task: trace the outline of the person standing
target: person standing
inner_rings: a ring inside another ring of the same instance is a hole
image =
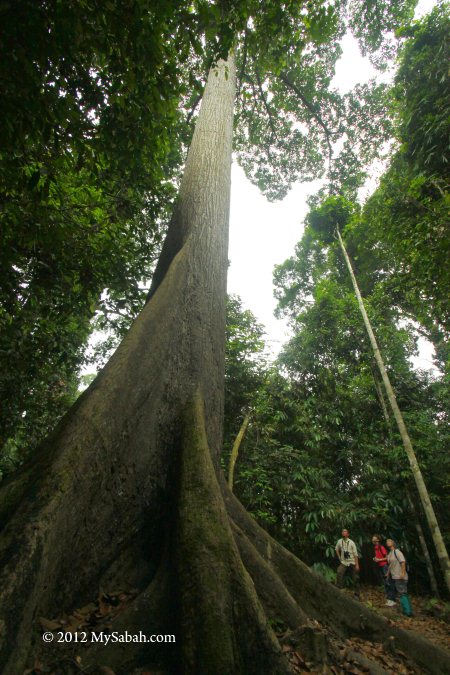
[[[406,570],[406,561],[404,556],[400,549],[397,548],[396,543],[393,539],[387,539],[386,544],[389,550],[387,557],[387,560],[389,568],[389,576],[393,581],[397,592],[399,596],[399,600],[401,605],[403,614],[407,616],[412,616],[412,609],[409,597],[407,591],[408,574]]]
[[[359,596],[359,561],[357,549],[355,544],[349,537],[349,531],[346,529],[342,529],[342,538],[338,540],[335,550],[340,563],[337,572],[337,584],[338,588],[343,588],[344,584],[344,578],[346,574],[350,574],[354,585],[356,594]]]
[[[381,539],[380,535],[372,535],[372,542],[374,546],[374,555],[373,560],[376,564],[379,577],[384,586],[387,600],[386,605],[391,607],[395,605],[395,600],[396,594],[394,582],[389,575],[389,566],[387,560],[388,551],[386,549],[381,543]]]

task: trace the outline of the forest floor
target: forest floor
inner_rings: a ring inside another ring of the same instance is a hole
[[[373,675],[421,675],[421,671],[408,660],[408,656],[396,647],[394,639],[381,644],[358,638],[344,640],[328,634],[327,639],[328,645],[326,662],[321,664],[308,661],[308,657],[295,640],[290,640],[289,633],[279,635],[280,642],[291,664],[293,673],[300,675],[306,675],[310,673],[324,675],[361,675],[369,673]],[[395,625],[418,634],[450,652],[450,623],[447,615],[446,620],[433,615],[442,605],[433,606],[429,598],[409,594],[414,612],[412,617],[403,616],[398,602],[393,608],[385,606],[386,599],[383,589],[371,586],[366,586],[361,589],[360,601],[374,611],[384,616]],[[350,590],[343,591],[354,597],[354,593]]]
[[[361,601],[373,610],[379,612],[396,623],[396,625],[400,626],[405,629],[415,631],[432,642],[450,651],[450,617],[445,620],[433,615],[429,598],[409,594],[413,610],[413,617],[406,617],[402,613],[398,602],[395,607],[390,608],[385,606],[386,599],[383,590],[375,587],[364,587],[361,594]],[[437,611],[441,605],[439,603],[434,610]]]
[[[390,638],[382,644],[359,638],[342,639],[332,634],[313,620],[309,626],[277,633],[282,649],[290,663],[293,675],[321,674],[326,675],[423,675],[409,660],[408,655],[397,648],[394,638]],[[409,618],[402,615],[399,604],[392,608],[385,606],[386,599],[382,589],[365,585],[361,590],[360,601],[374,611],[386,617],[392,624],[417,633],[450,652],[450,621],[432,615],[445,605],[430,603],[430,599],[410,594],[414,616]],[[67,632],[85,631],[110,632],[113,628],[114,621],[129,605],[137,591],[100,594],[97,600],[68,616],[64,615],[56,620],[40,619],[42,630],[54,632],[62,629]],[[37,659],[33,668],[26,670],[22,675],[118,675],[108,666],[90,666],[85,663],[79,644],[67,644],[67,650],[51,663]],[[133,670],[126,675],[171,675],[168,671],[153,664]],[[353,591],[347,590],[343,592],[353,595]]]

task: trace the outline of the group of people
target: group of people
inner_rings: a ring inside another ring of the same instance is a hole
[[[387,600],[386,605],[391,607],[395,605],[397,594],[403,613],[407,616],[412,616],[412,610],[410,601],[407,591],[408,576],[405,557],[392,538],[386,540],[386,549],[381,543],[381,537],[373,534],[372,541],[374,548],[374,559],[380,578],[384,585]],[[359,569],[359,557],[356,545],[349,537],[348,529],[342,529],[342,537],[338,541],[335,548],[339,563],[337,571],[337,586],[343,589],[345,576],[350,573],[357,593],[359,596],[359,585],[358,581]]]

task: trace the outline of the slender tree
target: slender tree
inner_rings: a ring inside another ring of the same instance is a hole
[[[439,591],[435,574],[434,573],[433,566],[431,558],[417,510],[414,504],[410,491],[408,490],[407,494],[408,502],[413,519],[422,552],[423,557],[425,561],[431,589],[434,596],[438,598],[440,597]]]
[[[394,392],[369,319],[364,304],[350,260],[338,227],[336,232],[343,255],[351,278],[358,304],[369,338],[393,414],[396,421],[409,462],[434,543],[445,582],[450,593],[450,561],[446,548],[420,467],[417,460],[409,435]]]
[[[239,451],[241,444],[246,432],[251,417],[251,413],[247,412],[234,442],[231,453],[230,458],[228,472],[228,487],[233,491],[234,473],[235,467],[238,456]]]

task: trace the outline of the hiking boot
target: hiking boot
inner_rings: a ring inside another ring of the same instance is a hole
[[[409,617],[412,616],[412,609],[410,601],[408,595],[401,595],[400,598],[400,602],[402,609],[403,614]]]
[[[395,601],[391,600],[387,600],[385,604],[385,606],[392,607],[394,607],[396,605]]]

